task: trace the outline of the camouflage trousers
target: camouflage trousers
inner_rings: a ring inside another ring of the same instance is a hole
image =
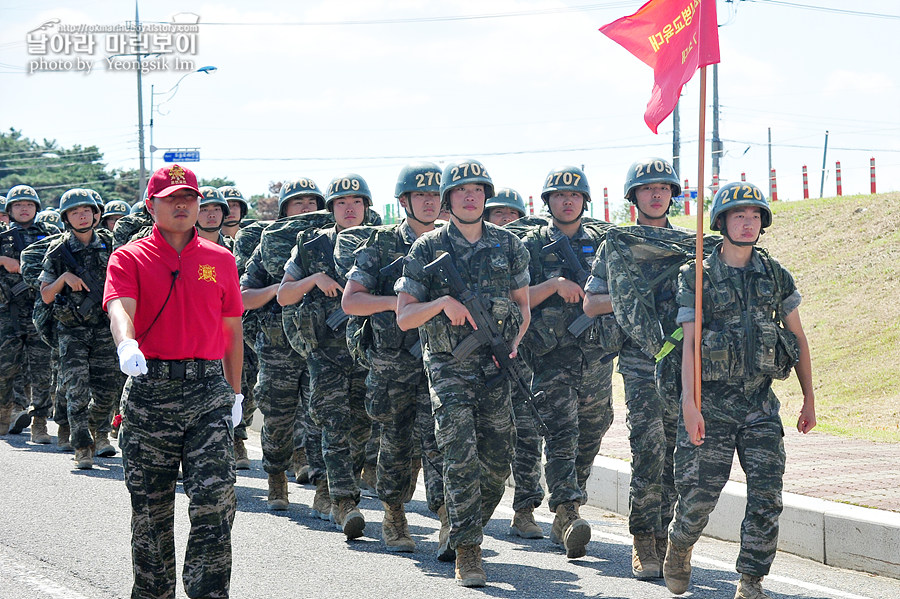
[[[435,438],[444,458],[443,473],[446,503],[451,526],[450,547],[482,543],[484,526],[490,519],[503,495],[505,482],[509,475],[516,434],[509,384],[506,380],[492,387],[487,384],[499,374],[488,351],[481,349],[472,354],[463,364],[456,364],[452,355],[443,353],[427,355],[426,366],[435,424]]]
[[[261,435],[261,445],[263,453],[263,468],[267,473],[274,474],[288,471],[294,451],[305,445],[310,469],[310,478],[314,482],[324,475],[325,467],[321,450],[321,430],[309,421],[305,414],[304,390],[308,389],[308,376],[306,364],[299,355],[291,349],[284,337],[274,342],[263,333],[259,333],[256,345],[259,368],[254,393],[258,406],[264,417]],[[295,434],[298,428],[303,431],[302,435]]]
[[[382,426],[377,465],[377,490],[380,500],[393,506],[411,495],[417,481],[412,478],[411,462],[421,456],[428,508],[435,513],[444,504],[443,459],[436,442],[427,379],[420,359],[413,358],[406,350],[370,350],[367,356],[371,366],[366,381],[367,388],[366,407],[368,415]]]
[[[544,497],[544,491],[540,481],[541,473],[541,447],[542,439],[536,427],[532,411],[527,405],[525,396],[513,386],[512,401],[514,410],[516,431],[517,435],[512,466],[512,474],[515,486],[513,509],[518,510],[530,507],[534,508],[540,505]],[[533,373],[530,368],[526,367],[522,368],[527,380],[531,381]]]
[[[532,388],[535,393],[543,391],[545,395],[537,407],[550,432],[545,441],[545,476],[550,494],[549,507],[552,512],[562,503],[573,501],[583,504],[587,501],[586,484],[603,437],[613,422],[613,409],[611,399],[612,361],[603,363],[596,351],[586,355],[578,346],[557,349],[536,361]]]
[[[18,405],[16,401],[24,401],[26,394],[14,391],[14,382],[20,373],[29,378],[24,382],[31,387],[31,405],[34,416],[48,417],[52,403],[50,392],[50,346],[41,341],[31,319],[29,310],[27,321],[21,314],[18,323],[14,323],[8,309],[4,308],[0,312],[0,403],[0,407],[14,406],[19,409],[27,408],[27,405]]]
[[[358,504],[360,497],[358,478],[364,465],[366,445],[371,435],[372,423],[365,410],[366,380],[367,371],[354,363],[342,338],[340,346],[320,347],[312,352],[308,358],[311,391],[309,409],[312,420],[321,430],[321,451],[327,471],[329,493],[333,502],[349,498]]]
[[[182,576],[187,597],[228,598],[232,563],[231,530],[236,510],[233,429],[230,413],[235,393],[221,374],[198,380],[163,380],[141,377],[128,379],[123,392],[123,425],[119,436],[126,485],[131,495],[132,513],[132,556],[134,580],[131,598],[175,599],[176,567],[173,525],[176,487],[179,465],[183,467],[183,488],[189,500],[188,515],[191,523]]]
[[[747,504],[741,527],[740,551],[736,563],[738,572],[754,576],[766,576],[777,551],[778,519],[783,508],[782,499],[783,477],[786,459],[783,440],[783,429],[778,410],[778,401],[772,393],[762,389],[762,401],[752,401],[752,394],[718,383],[704,382],[702,407],[705,421],[705,440],[700,447],[691,444],[680,418],[674,459],[676,487],[679,495],[675,508],[675,515],[669,530],[670,541],[681,547],[693,545],[700,536],[729,477],[735,450],[746,476],[747,484]]]
[[[679,398],[663,398],[659,394],[654,380],[623,374],[627,412],[626,420],[628,428],[632,459],[629,498],[629,530],[632,535],[651,534],[659,538],[665,537],[673,515],[677,493],[675,489],[673,456],[678,428]]]
[[[242,373],[241,388],[244,395],[244,399],[242,404],[243,414],[241,422],[234,428],[235,438],[244,439],[248,439],[247,428],[252,425],[253,415],[258,406],[254,392],[254,388],[256,384],[259,367],[259,362],[254,349],[244,342],[244,356]]]
[[[119,370],[116,350],[109,326],[83,327],[67,327],[57,324],[57,335],[59,343],[60,384],[65,390],[65,412],[71,431],[71,444],[77,449],[89,447],[93,442],[90,429],[94,428],[102,432],[110,432],[112,416],[122,391],[125,378]]]

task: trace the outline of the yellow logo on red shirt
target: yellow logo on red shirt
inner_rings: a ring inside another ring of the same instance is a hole
[[[215,267],[210,265],[204,265],[200,264],[198,270],[198,280],[201,281],[216,282],[216,274]]]

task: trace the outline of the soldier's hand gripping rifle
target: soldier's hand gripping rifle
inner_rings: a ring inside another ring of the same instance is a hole
[[[571,246],[568,236],[562,235],[559,239],[543,247],[541,251],[542,256],[551,253],[555,254],[563,263],[565,267],[570,273],[574,277],[574,281],[583,288],[590,273],[584,269],[574,252]],[[583,313],[569,325],[568,330],[571,334],[577,338],[595,322],[596,317],[591,317]]]
[[[511,349],[499,330],[489,307],[483,297],[473,292],[466,286],[454,264],[450,255],[445,253],[424,267],[425,274],[433,274],[438,271],[443,273],[447,279],[451,295],[467,308],[478,328],[452,352],[459,361],[461,355],[469,355],[472,350],[463,351],[459,355],[457,350],[471,339],[477,340],[477,346],[488,344],[503,375],[519,390],[530,409],[536,426],[542,436],[548,436],[549,432],[534,403],[543,399],[543,392],[533,393],[516,359],[510,357]]]
[[[66,242],[63,242],[58,249],[65,265],[71,272],[80,278],[90,290],[84,299],[78,307],[76,311],[81,318],[87,318],[94,306],[102,304],[102,293],[103,285],[86,269],[77,260]]]
[[[395,280],[401,276],[406,256],[400,256],[389,264],[379,270],[380,275],[385,278],[391,278]],[[415,344],[410,347],[407,351],[414,357],[418,359],[422,358],[422,350],[421,341],[419,338]]]
[[[333,273],[335,269],[334,256],[334,249],[333,245],[326,234],[321,234],[313,239],[304,243],[303,246],[309,252],[315,252],[324,258],[326,262],[330,261]],[[347,322],[349,317],[340,306],[326,318],[326,323],[333,331],[337,331],[341,325]]]

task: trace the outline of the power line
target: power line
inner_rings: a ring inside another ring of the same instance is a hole
[[[900,20],[900,15],[887,14],[862,11],[857,11],[846,9],[826,7],[804,4],[782,0],[743,0],[758,3],[769,4],[814,11],[855,16],[878,18],[885,19]]]

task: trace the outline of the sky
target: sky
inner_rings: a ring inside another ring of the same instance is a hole
[[[623,185],[629,164],[648,155],[672,159],[672,118],[665,120],[655,136],[642,121],[653,83],[653,71],[598,31],[600,26],[638,10],[641,1],[533,0],[446,0],[440,3],[408,0],[277,1],[263,2],[139,1],[140,20],[149,25],[200,18],[191,49],[168,57],[165,67],[142,75],[145,146],[150,147],[151,90],[153,105],[153,144],[159,148],[199,148],[201,161],[185,164],[203,178],[231,177],[246,197],[267,192],[269,183],[310,176],[324,189],[333,177],[355,171],[367,180],[378,208],[390,203],[401,166],[418,159],[444,163],[470,156],[483,162],[497,187],[510,187],[539,204],[543,179],[556,165],[583,165],[592,189],[594,215],[603,217],[603,189],[607,188],[612,211],[622,205]],[[717,2],[721,56],[719,68],[720,136],[724,141],[721,182],[739,180],[742,174],[768,192],[769,128],[779,201],[802,199],[802,165],[808,165],[810,196],[819,196],[826,133],[824,196],[835,196],[835,161],[841,161],[843,194],[870,193],[870,157],[876,160],[878,192],[900,189],[900,117],[897,113],[900,6],[895,0],[738,0]],[[135,4],[125,0],[4,0],[0,5],[0,131],[14,128],[30,139],[53,139],[64,147],[97,145],[110,168],[139,167],[137,77],[135,71],[107,69],[106,33],[87,34],[98,44],[93,55],[68,53],[92,63],[92,71],[29,72],[40,58],[26,36],[42,24],[58,19],[46,32],[58,32],[61,25],[114,26],[134,20]],[[681,103],[681,178],[694,188],[698,179],[699,79],[697,75],[684,87]],[[708,72],[705,182],[711,183],[712,68]],[[163,166],[163,149],[154,154],[152,168]],[[184,75],[204,66],[216,66],[215,72]]]

